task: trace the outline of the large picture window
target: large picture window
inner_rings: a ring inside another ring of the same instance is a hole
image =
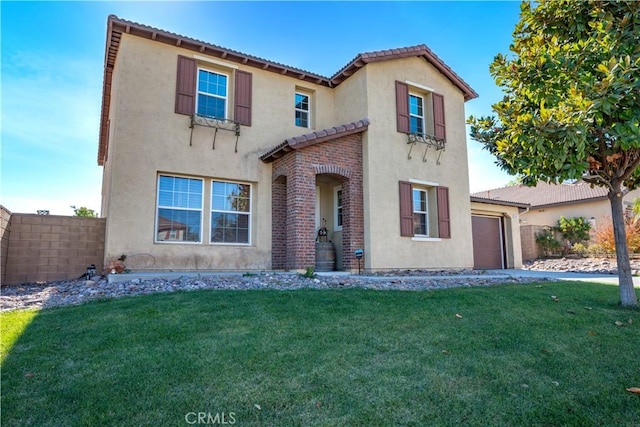
[[[239,244],[250,244],[251,204],[251,186],[248,184],[218,181],[212,181],[211,212],[211,242],[216,243]]]
[[[156,220],[156,241],[163,242],[201,242],[202,213],[203,197],[203,180],[183,177],[160,175],[158,181],[157,213]]]
[[[227,91],[227,85],[228,79],[226,75],[202,69],[198,69],[197,96],[197,114],[203,116],[212,117],[220,119],[226,119]]]

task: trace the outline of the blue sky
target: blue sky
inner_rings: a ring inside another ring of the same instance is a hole
[[[35,213],[36,209],[49,209],[51,214],[72,215],[70,205],[85,206],[100,212],[102,168],[96,164],[106,28],[106,21],[109,14],[327,76],[332,75],[359,53],[425,43],[479,93],[480,97],[466,103],[466,115],[486,115],[502,96],[487,69],[496,53],[507,53],[514,27],[519,17],[519,2],[245,2],[15,2],[1,1],[1,150],[0,203],[13,212]],[[497,168],[492,157],[475,142],[468,140],[471,192],[500,187],[512,179]]]

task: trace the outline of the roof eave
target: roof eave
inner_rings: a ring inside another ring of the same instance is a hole
[[[497,205],[502,206],[510,206],[519,208],[524,209],[530,208],[532,206],[526,203],[509,201],[483,198],[476,196],[470,196],[471,202],[489,204]]]
[[[570,200],[565,201],[531,206],[532,209],[540,209],[557,207],[567,205],[594,202],[608,200],[608,196],[600,196],[596,197]]]
[[[456,86],[463,94],[465,102],[480,96],[459,76],[425,45],[423,44],[415,46],[404,48],[379,51],[359,54],[349,63],[329,79],[333,82],[336,86],[360,69],[369,63],[413,57],[422,57],[433,66]]]

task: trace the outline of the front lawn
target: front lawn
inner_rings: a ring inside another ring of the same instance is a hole
[[[640,386],[640,311],[618,308],[618,287],[588,283],[547,283],[417,292],[350,289],[279,291],[199,291],[133,297],[36,312],[2,313],[2,426],[161,425],[172,426],[202,424],[297,426],[396,425],[513,425],[640,426],[640,396],[625,389]]]

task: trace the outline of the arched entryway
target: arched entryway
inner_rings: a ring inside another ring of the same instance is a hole
[[[334,132],[332,137],[323,138],[314,143],[280,146],[262,157],[263,161],[272,162],[273,171],[272,192],[272,265],[274,269],[299,270],[314,266],[316,261],[316,245],[319,227],[327,226],[328,236],[336,247],[336,255],[339,260],[336,266],[337,270],[353,270],[358,268],[354,253],[355,249],[364,249],[364,235],[362,153],[362,132],[367,128],[362,126],[358,132],[350,131],[343,135]]]

